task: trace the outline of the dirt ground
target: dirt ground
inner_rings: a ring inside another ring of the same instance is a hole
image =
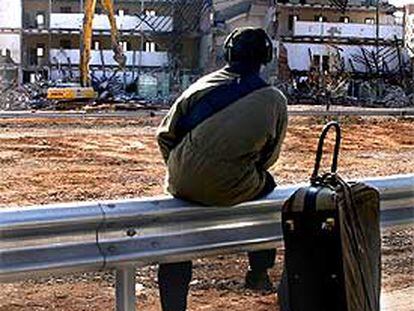
[[[50,119],[0,120],[0,207],[40,204],[59,202],[149,196],[162,193],[162,186],[165,169],[154,138],[156,126],[160,121],[159,117],[148,118],[102,120]],[[398,118],[352,118],[342,117],[341,121],[343,128],[343,143],[339,166],[340,173],[347,178],[413,173],[414,145],[414,120]],[[35,310],[109,310],[113,308],[113,275],[109,273],[97,273],[10,284],[0,284],[0,311]],[[189,310],[249,310],[264,311],[277,310],[275,293],[254,293],[243,289],[243,277],[247,267],[246,257],[242,254],[201,259],[195,262]],[[312,170],[318,134],[325,122],[323,118],[297,118],[290,118],[289,129],[280,159],[272,169],[278,183],[285,184],[307,181]],[[384,230],[383,245],[383,288],[385,293],[403,289],[414,285],[414,229],[412,225]],[[159,310],[156,286],[156,267],[148,267],[137,271],[137,282],[139,310],[150,311]],[[277,265],[272,271],[272,278],[277,282],[280,276],[283,257],[283,248],[281,244],[278,249]],[[333,147],[331,141],[328,145],[328,151]],[[328,167],[327,156],[324,163]]]

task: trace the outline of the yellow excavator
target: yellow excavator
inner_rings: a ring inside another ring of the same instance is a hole
[[[88,100],[95,99],[97,95],[95,91],[92,87],[89,72],[89,65],[90,59],[93,30],[92,26],[97,0],[84,0],[84,14],[80,53],[80,86],[66,86],[49,88],[47,92],[47,99],[64,101],[79,100]],[[119,43],[119,35],[116,23],[114,8],[112,0],[101,0],[102,6],[108,17],[111,30],[111,42],[114,55],[114,59],[118,64],[121,69],[125,68],[126,58]]]

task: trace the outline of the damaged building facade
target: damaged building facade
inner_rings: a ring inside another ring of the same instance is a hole
[[[3,81],[11,84],[18,79],[20,68],[21,70],[21,35],[22,15],[20,14],[21,10],[21,2],[10,0],[2,0],[0,4],[2,8],[11,8],[8,10],[0,9],[0,46],[1,50],[0,59],[0,77],[3,77]]]
[[[189,84],[193,76],[199,75],[199,47],[205,33],[209,32],[209,23],[204,22],[210,18],[211,1],[202,0],[188,1],[181,0],[149,1],[115,0],[114,4],[116,11],[116,20],[121,39],[120,43],[126,56],[126,69],[116,74],[117,78],[128,88],[135,88],[143,98],[168,98],[175,88],[182,88]],[[7,72],[8,81],[13,76],[21,83],[29,83],[44,79],[49,81],[72,82],[79,80],[80,42],[83,18],[83,0],[0,0],[0,6],[7,9],[0,12],[0,30],[1,68],[6,66],[15,68],[13,73]],[[97,7],[93,23],[93,35],[90,68],[92,77],[98,80],[104,77],[112,75],[117,66],[111,49],[110,28],[109,22],[98,1]]]
[[[271,83],[280,86],[290,97],[292,102],[324,102],[326,98],[337,97],[349,103],[382,99],[395,96],[386,93],[392,89],[410,89],[413,79],[410,51],[413,47],[414,19],[413,6],[406,7],[404,22],[398,22],[394,14],[397,8],[384,0],[254,0],[115,0],[116,18],[121,40],[121,45],[127,58],[125,71],[118,71],[111,48],[110,27],[106,16],[99,5],[95,14],[90,67],[92,77],[99,82],[113,76],[114,72],[120,88],[136,94],[140,98],[168,102],[199,76],[217,69],[225,63],[222,46],[227,35],[236,27],[245,26],[264,27],[272,38],[276,56],[262,74]],[[22,84],[42,80],[57,82],[77,82],[79,77],[80,45],[82,22],[82,0],[0,0],[0,5],[9,9],[0,11],[0,76],[6,77],[2,81],[16,81]]]
[[[411,5],[407,5],[404,9],[404,18],[406,42],[406,45],[409,51],[408,51],[411,57],[414,57],[414,4],[409,4]]]
[[[297,95],[307,100],[315,98],[319,101],[333,97],[352,103],[352,99],[372,102],[387,96],[387,85],[391,84],[401,88],[409,77],[409,65],[408,58],[404,44],[404,28],[402,24],[397,24],[394,14],[397,9],[386,0],[378,1],[355,0],[346,2],[329,0],[287,1],[280,0],[277,7],[278,34],[281,40],[280,51],[281,56],[286,55],[288,70],[284,70],[281,62],[280,79],[284,81],[290,81]]]
[[[411,62],[412,66],[414,68],[414,3],[410,5],[407,5],[405,8],[404,17],[406,46],[408,51],[409,57],[411,58]],[[412,70],[412,77],[414,81],[414,69]]]
[[[217,50],[222,43],[223,38],[234,28],[242,25],[264,27],[270,34],[274,42],[276,58],[270,69],[270,81],[279,85],[286,93],[291,95],[291,102],[302,102],[323,101],[328,97],[336,97],[349,103],[375,100],[386,97],[390,84],[398,88],[406,87],[410,79],[410,68],[404,35],[404,25],[395,18],[397,8],[384,0],[351,0],[347,1],[337,0],[289,0],[268,1],[252,0],[234,0],[232,1],[221,1],[215,8],[214,28],[219,38],[216,42]],[[221,61],[220,53],[217,53],[217,64]]]
[[[216,68],[224,64],[224,54],[222,49],[226,36],[236,28],[245,26],[260,27],[265,29],[272,38],[273,36],[274,28],[275,10],[276,6],[273,1],[265,0],[254,0],[252,1],[238,0],[218,1],[220,0],[214,2],[214,14],[212,30],[214,42],[213,44],[212,63]]]

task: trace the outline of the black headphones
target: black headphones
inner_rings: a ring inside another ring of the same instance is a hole
[[[242,46],[235,46],[234,42],[234,38],[238,35],[244,35],[240,31],[240,29],[235,29],[226,39],[224,45],[225,58],[226,62],[231,63],[235,55],[239,54],[239,55],[244,53],[247,57],[247,59],[253,59],[258,57],[259,62],[264,65],[272,61],[273,57],[273,44],[270,38],[264,30],[260,28],[251,28],[255,33],[256,36],[260,36],[264,39],[265,45],[265,49],[260,51],[261,53],[257,54],[253,49],[249,49],[245,46],[241,45]]]

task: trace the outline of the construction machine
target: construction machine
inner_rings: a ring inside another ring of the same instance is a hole
[[[49,88],[47,92],[47,99],[59,100],[63,101],[80,100],[88,100],[95,99],[97,95],[91,84],[89,69],[89,65],[93,32],[93,21],[97,0],[84,0],[84,14],[80,52],[80,85],[75,85]],[[111,31],[111,42],[114,55],[114,59],[122,70],[124,68],[126,61],[126,57],[123,52],[122,48],[119,43],[119,35],[116,23],[113,2],[112,0],[101,0],[101,3],[104,10],[108,17]]]

